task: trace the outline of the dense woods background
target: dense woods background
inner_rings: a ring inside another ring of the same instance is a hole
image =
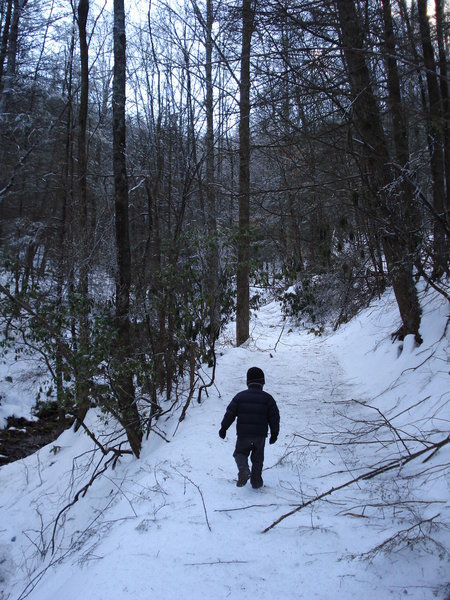
[[[0,0],[0,196],[1,314],[5,350],[38,352],[49,371],[48,385],[38,400],[39,407],[54,402],[61,414],[72,413],[80,427],[91,403],[100,405],[123,425],[131,450],[138,457],[142,439],[157,418],[181,400],[187,406],[198,389],[198,399],[208,384],[199,366],[215,364],[214,345],[223,324],[235,313],[237,323],[236,342],[242,345],[249,336],[249,312],[268,287],[278,295],[287,313],[319,331],[326,321],[338,327],[389,285],[393,286],[402,323],[395,336],[413,335],[420,344],[420,309],[415,283],[419,275],[445,296],[448,271],[448,196],[450,173],[448,72],[448,16],[444,2],[389,0],[286,1],[282,0],[188,0],[176,2],[106,3],[90,1]],[[182,380],[190,383],[183,396],[178,387]]]

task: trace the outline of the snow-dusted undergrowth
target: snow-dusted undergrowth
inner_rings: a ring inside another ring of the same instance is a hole
[[[390,333],[398,328],[398,314],[390,292],[338,332],[321,337],[292,329],[282,320],[277,303],[267,304],[253,317],[250,343],[240,348],[232,347],[232,328],[224,332],[218,355],[216,383],[201,405],[193,404],[175,433],[178,414],[158,423],[162,437],[152,432],[144,445],[141,459],[122,458],[114,470],[108,469],[70,509],[61,513],[55,530],[55,518],[81,491],[100,458],[83,432],[66,431],[57,441],[28,458],[0,468],[0,599],[89,600],[243,598],[326,599],[444,598],[449,594],[448,559],[449,482],[448,478],[449,444],[424,461],[431,453],[371,479],[362,479],[289,516],[265,534],[261,532],[297,506],[326,491],[350,481],[392,459],[405,456],[445,438],[449,422],[447,304],[438,294],[422,292],[424,344],[416,349],[408,338],[403,345],[391,342]],[[266,389],[276,397],[281,412],[281,432],[277,445],[266,447],[264,489],[235,487],[234,427],[223,442],[217,434],[228,401],[244,386],[246,369],[257,365],[266,372]],[[91,427],[108,435],[107,426],[93,410],[88,416]]]

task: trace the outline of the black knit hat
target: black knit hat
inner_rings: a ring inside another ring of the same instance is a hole
[[[265,382],[265,378],[264,373],[260,368],[256,367],[251,367],[247,372],[247,385],[254,383],[264,385]]]

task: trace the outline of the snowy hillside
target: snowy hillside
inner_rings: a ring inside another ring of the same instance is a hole
[[[101,458],[86,433],[68,430],[56,441],[35,454],[0,468],[0,600],[29,598],[35,600],[219,599],[357,599],[372,600],[406,598],[418,600],[450,597],[449,556],[449,444],[366,480],[360,477],[400,457],[407,457],[447,438],[450,414],[449,410],[447,304],[440,295],[422,292],[424,344],[416,349],[408,338],[403,345],[391,342],[390,333],[398,327],[397,309],[390,292],[336,333],[318,337],[284,323],[276,302],[263,307],[252,320],[251,341],[246,347],[233,348],[233,326],[224,333],[219,350],[215,385],[200,405],[193,403],[184,421],[177,427],[179,414],[159,421],[159,435],[152,431],[139,459],[125,458],[97,478],[84,495],[83,490]],[[217,433],[226,407],[234,394],[245,386],[245,372],[252,365],[265,370],[267,390],[276,398],[281,413],[281,430],[277,444],[266,447],[263,489],[235,487],[236,469],[232,455],[235,441],[234,425],[223,442]],[[106,446],[113,427],[92,410],[88,420]],[[266,532],[279,518],[321,494],[356,479],[353,483],[297,511]],[[20,395],[15,390],[15,403],[20,404]]]

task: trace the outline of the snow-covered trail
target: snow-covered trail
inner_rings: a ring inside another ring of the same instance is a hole
[[[283,521],[268,533],[261,532],[279,516],[314,495],[351,476],[328,475],[352,465],[352,455],[332,446],[308,447],[295,434],[316,438],[339,427],[349,399],[357,392],[346,379],[337,356],[325,338],[290,330],[282,321],[278,305],[270,304],[260,310],[252,322],[251,340],[246,347],[235,348],[224,342],[218,350],[216,382],[200,405],[193,403],[175,435],[176,419],[158,422],[169,444],[152,432],[139,461],[125,460],[103,478],[68,512],[52,565],[44,572],[51,558],[48,554],[42,565],[24,536],[40,538],[41,521],[51,523],[70,481],[73,486],[71,496],[82,485],[70,477],[74,456],[81,456],[89,443],[85,436],[68,431],[57,442],[62,448],[56,458],[46,448],[21,462],[24,466],[8,465],[0,471],[0,508],[8,517],[1,525],[0,554],[5,557],[3,576],[6,593],[0,599],[24,598],[27,568],[44,575],[25,591],[35,600],[76,600],[181,599],[272,598],[330,600],[336,598],[374,600],[405,597],[419,599],[430,597],[430,587],[410,588],[411,572],[419,567],[411,562],[381,555],[371,563],[353,559],[352,555],[372,549],[381,523],[343,513],[339,495],[329,503],[319,503]],[[276,398],[281,414],[280,437],[274,446],[266,445],[264,488],[235,487],[236,469],[232,455],[235,441],[234,425],[223,442],[217,433],[226,407],[234,394],[245,386],[246,370],[255,365],[266,371],[266,389]],[[13,498],[1,486],[7,484],[25,492]],[[427,586],[429,565],[423,560],[421,581]],[[51,528],[43,533],[49,539]]]
[[[337,408],[351,397],[352,386],[347,383],[338,359],[323,339],[312,334],[293,332],[281,318],[279,306],[274,302],[261,309],[252,322],[251,338],[244,348],[228,348],[220,358],[216,381],[220,396],[220,408],[216,424],[218,428],[225,408],[234,393],[245,387],[246,369],[251,366],[258,366],[264,370],[266,377],[266,390],[274,396],[280,409],[281,423],[279,440],[275,446],[266,445],[265,478],[266,485],[277,485],[280,472],[269,464],[277,464],[287,454],[282,463],[292,463],[292,455],[300,443],[295,441],[295,434],[306,434],[327,431],[336,426]],[[234,426],[228,432],[228,442],[233,446],[235,439]],[[315,462],[319,458],[315,449]],[[296,461],[290,466],[299,467]],[[269,472],[274,468],[274,476]]]

